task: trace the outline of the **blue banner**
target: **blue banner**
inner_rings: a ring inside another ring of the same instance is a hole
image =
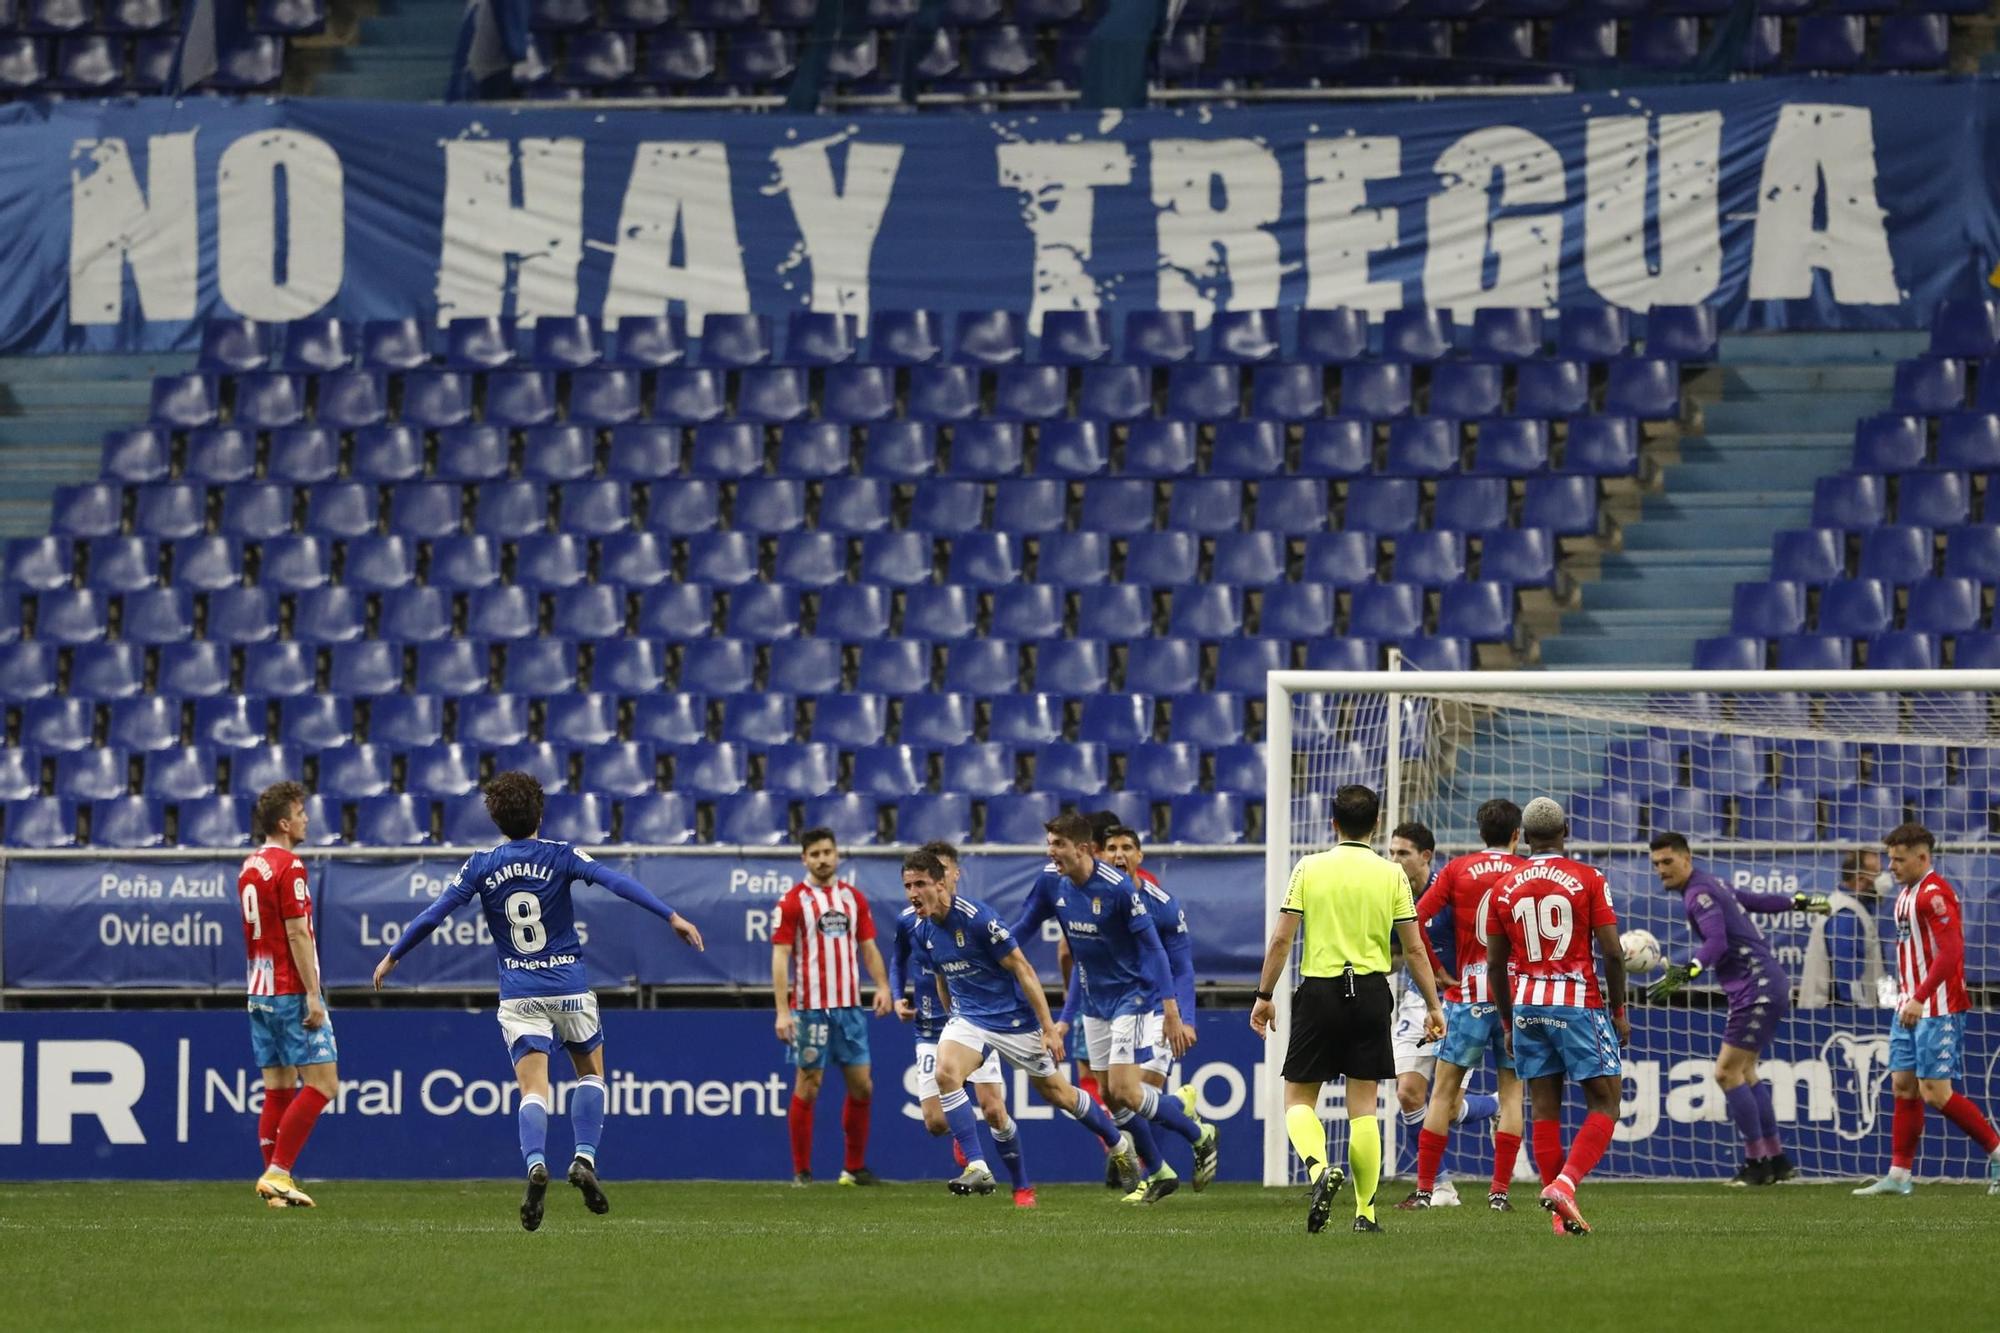
[[[245,1179],[257,1172],[256,1117],[261,1091],[243,1015],[217,1012],[0,1012],[0,1179]],[[334,1010],[342,1095],[319,1123],[299,1167],[308,1180],[366,1178],[512,1177],[518,1174],[512,1078],[498,1026],[489,1012]],[[605,1021],[611,1116],[603,1142],[606,1179],[667,1178],[785,1179],[790,1172],[784,1114],[791,1078],[767,1014],[743,1011],[608,1010]],[[1762,1067],[1789,1152],[1807,1174],[1852,1176],[1880,1171],[1888,1156],[1887,1012],[1839,1011],[1788,1020]],[[1721,1179],[1739,1154],[1711,1068],[1723,1025],[1719,1012],[1636,1010],[1618,1132],[1601,1173]],[[1282,1051],[1257,1043],[1241,1010],[1203,1012],[1198,1044],[1172,1077],[1196,1086],[1203,1113],[1220,1126],[1224,1179],[1259,1179],[1263,1114],[1277,1074],[1259,1062]],[[917,1107],[910,1029],[889,1019],[870,1024],[876,1084],[870,1162],[886,1178],[940,1180],[952,1171],[948,1145],[925,1134]],[[1006,1089],[1038,1181],[1096,1180],[1103,1160],[1094,1138],[1042,1104],[1016,1075]],[[2000,1091],[2000,1014],[1971,1014],[1961,1089],[1991,1110]],[[1979,1177],[1983,1166],[1965,1135],[1933,1116],[1917,1169],[1921,1176]],[[1490,1150],[1460,1130],[1447,1161],[1456,1171],[1483,1179]],[[820,1108],[816,1160],[829,1176],[840,1149],[836,1112]],[[550,1155],[569,1146],[560,1084]],[[1188,1168],[1186,1149],[1167,1137],[1169,1159]]]
[[[2000,249],[1995,198],[1973,163],[1987,161],[1994,82],[1900,78],[1752,82],[1431,104],[817,118],[294,101],[16,102],[0,108],[0,254],[14,279],[0,295],[0,352],[192,347],[199,319],[230,314],[258,319],[663,314],[842,312],[900,309],[1025,311],[1033,328],[1048,309],[1187,310],[1204,327],[1217,309],[1623,305],[1709,303],[1731,328],[1914,327],[1943,295],[1979,291]]]

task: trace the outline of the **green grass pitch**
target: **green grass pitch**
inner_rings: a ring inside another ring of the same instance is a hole
[[[1385,1327],[1768,1329],[1995,1327],[1993,1277],[2000,1202],[1977,1186],[1921,1186],[1911,1199],[1850,1199],[1845,1186],[1790,1186],[1740,1192],[1715,1185],[1600,1184],[1583,1191],[1593,1237],[1555,1239],[1538,1207],[1500,1216],[1473,1205],[1415,1215],[1383,1209],[1384,1235],[1353,1235],[1347,1205],[1319,1237],[1303,1233],[1304,1193],[1225,1185],[1138,1210],[1097,1185],[1042,1186],[1039,1211],[1017,1214],[1006,1197],[954,1199],[940,1185],[894,1184],[866,1190],[710,1183],[607,1183],[613,1211],[593,1218],[558,1177],[542,1231],[527,1235],[517,1225],[518,1186],[496,1183],[313,1183],[318,1210],[269,1211],[241,1184],[0,1184],[0,1328],[773,1328],[1166,1328],[1290,1330],[1363,1321]]]

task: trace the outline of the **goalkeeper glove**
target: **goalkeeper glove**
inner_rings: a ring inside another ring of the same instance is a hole
[[[1792,900],[1795,910],[1818,915],[1828,915],[1832,910],[1829,896],[1822,894],[1810,894],[1802,892],[1794,895]]]
[[[1655,1001],[1664,1000],[1683,985],[1699,976],[1703,970],[1697,960],[1670,966],[1663,977],[1647,989],[1648,999]]]

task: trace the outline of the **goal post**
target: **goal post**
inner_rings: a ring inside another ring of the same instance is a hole
[[[1360,781],[1383,794],[1379,846],[1399,821],[1423,821],[1438,841],[1434,866],[1479,847],[1474,811],[1485,799],[1553,796],[1570,816],[1572,853],[1606,870],[1622,929],[1652,930],[1669,960],[1686,961],[1695,945],[1678,894],[1665,890],[1648,864],[1649,838],[1667,830],[1687,835],[1697,864],[1736,888],[1834,894],[1831,919],[1791,913],[1756,918],[1791,976],[1793,1009],[1760,1066],[1788,1152],[1807,1176],[1875,1174],[1888,1160],[1887,1011],[1881,977],[1894,978],[1893,884],[1879,865],[1882,835],[1908,818],[1923,821],[1938,838],[1937,866],[1966,902],[1967,970],[1975,1005],[1966,1042],[1972,1095],[2000,1094],[2000,1020],[1987,987],[2000,986],[2000,895],[1987,896],[2000,877],[1994,814],[2000,799],[2000,671],[1629,672],[1272,672],[1266,691],[1265,923],[1275,922],[1296,859],[1334,843],[1329,805],[1338,786]],[[1711,1071],[1726,1016],[1718,990],[1697,983],[1665,1005],[1635,1005],[1618,1134],[1601,1172],[1621,1176],[1702,1179],[1728,1177],[1741,1155]],[[1273,994],[1279,1020],[1263,1067],[1263,1177],[1268,1186],[1300,1179],[1283,1125],[1281,1072],[1295,971],[1289,968]],[[1961,1134],[1932,1118],[1919,1174],[1972,1176],[1979,1168]],[[1490,1162],[1490,1125],[1455,1130],[1447,1167],[1481,1176]],[[1490,1069],[1467,1086],[1492,1091]]]

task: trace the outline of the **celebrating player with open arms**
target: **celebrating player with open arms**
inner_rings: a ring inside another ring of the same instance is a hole
[[[522,1094],[517,1113],[520,1148],[529,1175],[519,1217],[530,1232],[541,1226],[549,1176],[544,1157],[551,1102],[549,1058],[560,1039],[580,1080],[569,1097],[575,1154],[567,1175],[593,1214],[610,1209],[595,1172],[607,1101],[598,1001],[588,987],[570,889],[572,881],[592,882],[666,920],[686,944],[703,949],[701,932],[634,879],[600,864],[572,844],[537,838],[546,799],[539,783],[527,773],[512,771],[499,774],[485,786],[485,807],[507,842],[469,857],[435,902],[412,920],[373,972],[378,992],[397,964],[461,906],[480,898],[495,945],[499,974],[499,1020]]]

